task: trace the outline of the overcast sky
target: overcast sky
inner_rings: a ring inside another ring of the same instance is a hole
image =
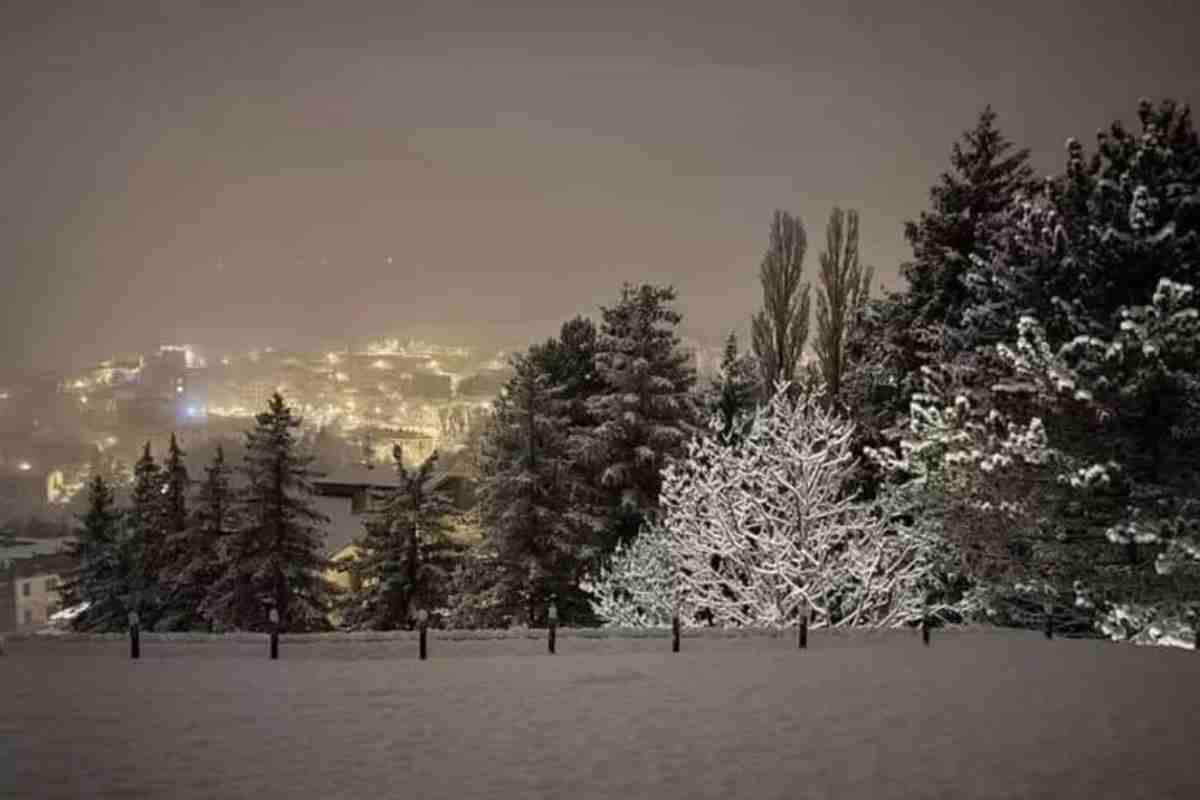
[[[1195,103],[1200,91],[1195,2],[1003,2],[987,12],[965,2],[687,2],[672,10],[511,7],[437,0],[428,4],[323,2],[270,11],[214,10],[212,2],[10,2],[0,14],[0,97],[6,120],[0,128],[0,250],[5,318],[0,363],[63,367],[171,341],[250,349],[370,334],[439,335],[449,343],[552,334],[562,320],[612,302],[622,281],[675,284],[687,333],[716,343],[731,328],[744,336],[762,295],[756,274],[775,207],[800,214],[809,232],[808,274],[814,278],[828,213],[834,204],[860,210],[863,261],[876,266],[877,285],[897,287],[898,265],[909,256],[901,226],[927,206],[927,191],[947,165],[951,143],[991,102],[1008,137],[1032,149],[1038,171],[1059,172],[1066,136],[1093,143],[1095,130],[1119,117],[1132,122],[1140,95]]]

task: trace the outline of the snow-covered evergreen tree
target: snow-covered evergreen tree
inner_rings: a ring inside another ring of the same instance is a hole
[[[153,458],[150,442],[146,442],[141,457],[134,467],[134,483],[130,498],[131,504],[124,518],[126,529],[124,540],[132,570],[132,609],[139,612],[144,627],[150,629],[159,621],[164,601],[159,580],[163,568],[166,551],[166,531],[163,498],[164,482],[161,468]]]
[[[555,387],[540,366],[535,353],[512,358],[513,376],[495,405],[493,421],[485,447],[480,499],[485,536],[494,543],[498,556],[499,577],[508,608],[531,623],[542,615],[551,598],[558,599],[565,621],[582,601],[576,586],[584,570],[596,554],[598,541],[586,499],[573,497],[573,462],[568,444],[571,421],[569,401],[561,399],[563,386]]]
[[[359,553],[345,564],[350,572],[353,587],[342,602],[342,625],[352,630],[396,630],[411,627],[413,614],[417,609],[445,613],[452,577],[463,548],[449,538],[449,520],[456,511],[446,493],[431,486],[439,454],[435,450],[417,469],[409,470],[404,466],[402,448],[396,445],[393,455],[398,482],[397,489],[377,494],[378,509],[366,524],[365,536],[356,542]]]
[[[730,332],[726,340],[719,373],[709,386],[707,408],[710,415],[715,415],[720,419],[719,436],[723,442],[737,443],[747,432],[757,406],[759,391],[758,383],[759,375],[758,369],[751,354],[739,354],[736,333]]]
[[[173,630],[186,629],[195,621],[196,604],[175,594],[182,574],[190,559],[186,554],[189,537],[188,500],[191,482],[184,459],[185,455],[178,444],[176,436],[171,434],[167,456],[162,466],[161,522],[163,526],[163,544],[159,559],[160,564],[157,579],[160,590],[162,606],[156,628]]]
[[[1104,467],[1103,497],[1065,498],[1066,509],[1085,507],[1059,528],[1074,532],[1061,560],[1081,562],[1080,584],[1090,586],[1088,602],[1100,613],[1121,615],[1105,629],[1134,638],[1153,638],[1151,631],[1179,630],[1188,614],[1190,586],[1186,574],[1189,533],[1198,516],[1192,500],[1200,486],[1195,397],[1200,378],[1196,355],[1196,266],[1200,261],[1200,145],[1188,110],[1168,101],[1156,106],[1144,99],[1139,105],[1140,135],[1131,134],[1118,122],[1098,133],[1098,150],[1089,160],[1078,140],[1068,139],[1066,173],[1050,180],[1008,211],[992,258],[976,259],[967,279],[975,305],[964,314],[968,336],[977,343],[1018,341],[1019,347],[998,350],[1020,378],[1002,383],[1048,426],[1053,443],[1083,469]],[[1170,572],[1170,579],[1153,575],[1152,564]],[[1104,547],[1111,536],[1120,556]]]
[[[597,425],[586,439],[583,455],[586,461],[602,466],[600,480],[609,497],[610,528],[603,550],[608,553],[619,542],[632,540],[649,514],[656,509],[662,481],[661,470],[674,458],[683,454],[687,440],[699,430],[701,411],[694,389],[696,376],[687,354],[682,351],[675,328],[683,318],[668,305],[676,298],[673,287],[623,285],[617,305],[602,308],[603,319],[595,366],[605,388],[587,401]]]
[[[801,393],[792,400],[787,384],[781,384],[769,404],[758,411],[749,435],[740,446],[724,447],[713,437],[697,437],[688,444],[688,456],[665,469],[660,523],[641,534],[649,539],[624,549],[591,588],[607,618],[628,624],[641,620],[660,623],[668,609],[710,609],[717,625],[782,626],[796,622],[800,600],[807,599],[823,626],[897,626],[911,623],[922,615],[941,541],[924,527],[905,523],[894,500],[861,502],[844,491],[856,465],[849,448],[853,425],[825,409],[822,393]]]
[[[237,530],[235,498],[231,483],[231,469],[225,460],[223,447],[218,445],[212,463],[205,468],[205,477],[200,483],[187,526],[177,542],[175,568],[172,574],[171,595],[176,617],[173,628],[185,630],[208,627],[218,620],[209,610],[209,596],[224,572],[229,539]]]
[[[129,610],[131,570],[123,540],[122,513],[116,506],[113,490],[101,475],[95,475],[88,485],[88,509],[80,519],[82,526],[75,540],[68,544],[66,551],[77,565],[65,578],[59,589],[63,606],[69,608],[86,604],[86,608],[72,620],[73,629],[81,631],[107,631],[122,630],[127,626],[126,617]]]
[[[323,577],[330,564],[324,554],[324,528],[329,520],[314,507],[310,468],[311,456],[301,450],[297,436],[301,423],[278,392],[272,395],[267,412],[257,414],[254,428],[246,433],[246,453],[241,472],[247,482],[238,503],[242,524],[230,539],[227,551],[229,558],[210,598],[212,610],[226,626],[244,630],[267,630],[270,609],[278,610],[281,626],[288,631],[327,630],[334,587]]]

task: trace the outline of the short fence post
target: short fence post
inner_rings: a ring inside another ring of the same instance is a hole
[[[677,614],[672,617],[672,652],[676,653],[680,652],[680,620]]]
[[[808,626],[810,610],[807,599],[802,599],[800,605],[800,614],[798,644],[798,648],[802,650],[807,649],[808,639]]]
[[[425,609],[421,609],[417,614],[419,629],[419,659],[423,661],[427,659],[427,635],[428,613]]]
[[[136,660],[140,658],[140,641],[139,616],[137,612],[133,611],[128,614],[131,649],[131,659]]]
[[[558,615],[556,604],[550,603],[548,615],[549,619],[548,648],[550,654],[555,654],[556,638],[556,631]]]
[[[1045,620],[1045,636],[1047,640],[1052,640],[1054,635],[1053,620],[1053,607],[1051,603],[1048,602],[1044,604]]]
[[[270,641],[270,660],[278,660],[279,617],[278,611],[272,607],[269,613],[269,619],[271,624]]]
[[[931,627],[929,614],[927,612],[923,614],[921,624],[922,638],[924,646],[929,646],[930,642],[930,629]]]

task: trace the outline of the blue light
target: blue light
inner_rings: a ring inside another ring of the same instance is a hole
[[[192,406],[187,409],[187,415],[190,417],[196,417],[198,413],[196,407]]]

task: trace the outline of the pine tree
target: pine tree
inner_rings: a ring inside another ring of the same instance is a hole
[[[289,631],[328,630],[328,616],[333,589],[323,575],[330,565],[324,554],[324,527],[329,521],[314,508],[310,468],[311,457],[301,450],[297,436],[301,423],[278,392],[273,394],[266,412],[257,414],[255,427],[246,433],[246,453],[241,472],[247,483],[238,504],[243,523],[236,534],[230,537],[226,567],[211,598],[210,608],[223,623],[244,630],[267,630],[269,610],[278,610],[281,626]]]
[[[123,630],[127,624],[126,616],[130,608],[130,568],[122,542],[121,511],[116,507],[113,490],[101,475],[95,475],[88,485],[88,509],[80,519],[82,526],[76,539],[68,545],[66,551],[76,564],[59,589],[64,607],[70,608],[88,604],[72,622],[73,629],[81,631],[104,631]]]
[[[454,514],[453,504],[445,494],[432,486],[438,455],[436,450],[417,468],[410,471],[404,467],[402,449],[397,444],[392,451],[398,482],[397,489],[377,494],[379,509],[367,523],[364,537],[356,542],[358,554],[346,563],[354,586],[343,602],[342,624],[352,630],[396,630],[410,627],[413,613],[420,609],[444,613],[451,580],[463,549],[450,539],[448,519]]]
[[[760,279],[763,288],[764,308],[752,319],[752,348],[762,372],[762,384],[765,393],[771,394],[779,382],[795,383],[809,331],[810,315],[810,284],[805,284],[802,292],[800,282],[807,245],[806,235],[801,220],[777,209],[771,223],[769,247],[760,267]]]
[[[842,400],[842,386],[848,369],[848,346],[869,294],[873,268],[860,266],[858,250],[859,230],[857,211],[844,212],[834,207],[827,229],[827,248],[820,256],[821,271],[817,303],[818,334],[815,345],[819,369],[830,402],[836,407]]]
[[[164,599],[159,578],[165,564],[167,542],[163,500],[164,481],[161,469],[153,457],[148,441],[134,469],[134,483],[131,495],[131,506],[125,516],[127,531],[124,539],[133,572],[132,576],[133,608],[141,617],[143,626],[149,629],[156,625],[163,609]]]
[[[595,368],[604,384],[603,392],[587,400],[597,424],[584,443],[583,458],[602,469],[600,481],[608,496],[606,506],[611,522],[602,550],[607,555],[619,541],[627,541],[636,536],[647,515],[657,507],[662,468],[684,452],[687,440],[700,430],[700,406],[693,392],[696,376],[674,330],[683,318],[668,305],[676,298],[673,287],[623,285],[619,302],[610,308],[602,307],[603,320]]]

